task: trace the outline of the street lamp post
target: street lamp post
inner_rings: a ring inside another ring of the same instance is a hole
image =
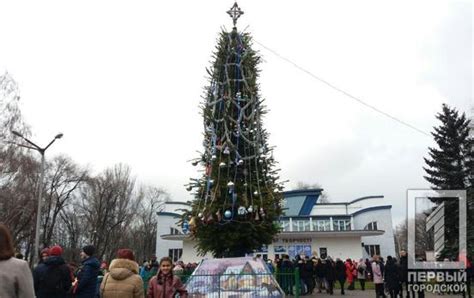
[[[54,138],[46,147],[42,148],[37,145],[25,137],[20,133],[16,131],[11,131],[15,136],[19,137],[28,143],[29,145],[20,144],[16,143],[16,145],[30,149],[36,150],[41,154],[41,158],[40,177],[38,184],[37,194],[38,198],[36,221],[35,232],[35,238],[33,254],[32,259],[32,265],[36,264],[36,259],[38,258],[39,252],[40,227],[41,221],[42,199],[42,188],[44,180],[45,172],[45,153],[48,148],[58,139],[62,138],[63,134],[61,133],[57,134]]]

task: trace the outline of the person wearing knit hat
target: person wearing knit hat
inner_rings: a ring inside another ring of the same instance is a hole
[[[95,247],[91,245],[87,245],[82,248],[82,252],[88,256],[88,257],[92,257],[95,253]]]
[[[60,298],[67,297],[72,282],[71,273],[68,266],[62,257],[63,249],[58,244],[48,249],[48,257],[44,259],[43,263],[39,264],[34,270],[33,275],[35,292],[37,298]]]
[[[49,255],[52,256],[61,256],[63,252],[63,248],[62,250],[61,246],[57,245],[52,247],[49,250]]]
[[[109,272],[104,277],[100,287],[100,297],[107,298],[144,298],[144,288],[142,278],[138,275],[139,271],[138,263],[135,262],[135,258],[132,250],[128,249],[119,249],[117,252],[117,258],[112,261],[109,267]]]
[[[117,258],[126,259],[133,261],[135,261],[135,258],[132,250],[128,249],[119,249],[117,252]]]
[[[95,247],[91,245],[83,246],[80,256],[82,260],[82,266],[77,275],[77,282],[73,286],[73,293],[75,298],[88,298],[97,296],[97,287],[100,264],[99,260],[94,256],[95,252]]]

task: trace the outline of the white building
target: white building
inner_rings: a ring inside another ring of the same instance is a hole
[[[279,219],[282,229],[272,244],[255,253],[260,254],[265,258],[273,258],[277,255],[287,254],[293,257],[297,254],[316,254],[322,257],[329,256],[336,258],[351,258],[356,259],[369,257],[375,254],[379,254],[383,256],[395,255],[395,246],[392,226],[391,205],[384,204],[383,196],[371,196],[360,198],[344,203],[316,203],[323,189],[314,189],[310,190],[299,190],[285,192],[285,215]],[[176,208],[176,203],[168,202],[166,211],[158,213],[158,226],[157,257],[168,255],[175,257],[180,256],[184,262],[199,261],[202,257],[196,255],[195,243],[189,236],[182,233],[182,229],[176,225],[176,220],[181,213],[175,209],[189,207],[181,204]]]

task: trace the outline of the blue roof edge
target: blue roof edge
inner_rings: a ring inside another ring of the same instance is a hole
[[[286,199],[288,197],[301,196],[316,195],[320,195],[321,193],[324,189],[320,188],[318,189],[310,189],[298,190],[284,191],[283,194]]]

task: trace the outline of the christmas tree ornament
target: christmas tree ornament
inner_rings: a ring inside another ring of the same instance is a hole
[[[238,165],[240,165],[240,166],[244,164],[244,162],[241,158],[239,161],[238,159]]]
[[[202,218],[203,217],[203,213],[199,212],[201,213],[198,213],[198,218]]]
[[[230,180],[227,184],[228,189],[229,188],[233,188],[234,187],[234,183],[231,181]]]
[[[229,210],[226,210],[224,213],[225,218],[229,219],[230,217],[231,219],[232,214],[233,213]]]
[[[221,162],[220,164],[219,162],[219,167],[223,168],[224,166],[225,168],[226,164],[225,162]]]
[[[246,214],[247,212],[246,208],[244,206],[240,206],[238,209],[238,215],[242,216]]]
[[[189,231],[189,223],[188,221],[184,221],[182,226],[182,230],[184,234],[187,234]]]
[[[191,217],[191,218],[189,222],[189,228],[191,232],[194,232],[196,228],[196,219],[195,217]]]

